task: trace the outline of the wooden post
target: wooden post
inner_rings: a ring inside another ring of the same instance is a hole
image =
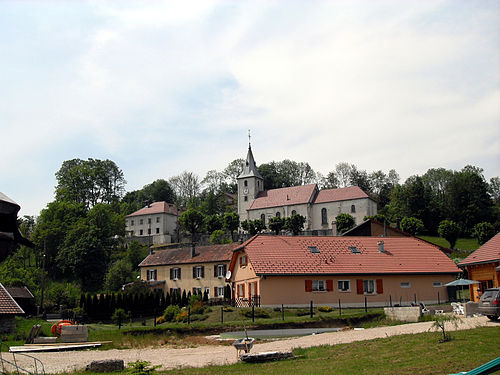
[[[415,306],[417,303],[417,297],[415,292],[414,294],[414,300]]]
[[[256,305],[252,304],[252,322],[255,322],[255,306]]]
[[[341,317],[342,313],[341,300],[340,299],[338,300],[339,306],[339,314]]]
[[[188,306],[188,324],[190,324],[190,320],[191,310],[190,306]]]
[[[283,322],[285,319],[284,306],[283,304],[281,306],[282,318]]]
[[[438,306],[440,303],[440,293],[438,290]]]
[[[392,307],[392,295],[390,295],[390,307]]]
[[[225,322],[224,321],[224,309],[223,311],[224,306],[221,306],[221,323]]]
[[[310,301],[310,318],[313,318],[313,301]]]
[[[365,295],[364,299],[364,303],[365,313],[367,312],[367,298]]]

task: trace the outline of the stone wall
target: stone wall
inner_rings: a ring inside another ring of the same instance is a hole
[[[421,307],[387,307],[383,309],[386,317],[392,320],[397,320],[409,322],[418,322],[421,315]]]

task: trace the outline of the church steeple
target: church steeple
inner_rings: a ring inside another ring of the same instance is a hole
[[[241,173],[238,177],[238,179],[240,178],[255,177],[262,179],[263,179],[259,172],[258,171],[254,157],[252,152],[250,140],[250,130],[249,133],[249,142],[247,155],[245,163],[243,166],[243,169]]]

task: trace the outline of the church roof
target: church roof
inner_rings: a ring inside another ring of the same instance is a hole
[[[487,242],[459,263],[459,266],[463,266],[472,264],[483,263],[496,262],[500,261],[500,231],[492,238]]]
[[[131,217],[135,216],[155,214],[162,213],[177,215],[179,214],[177,207],[173,204],[164,201],[159,202],[155,202],[129,215],[126,217]]]
[[[349,200],[365,198],[370,198],[362,189],[357,186],[349,186],[351,187],[339,188],[335,189],[321,190],[317,196],[314,203],[322,203]]]
[[[269,190],[260,192],[256,198],[250,203],[248,210],[276,207],[310,203],[311,202],[317,189],[316,183],[308,185],[289,187]]]
[[[244,250],[254,270],[257,275],[364,274],[453,274],[461,272],[452,260],[440,250],[437,246],[413,237],[387,237],[382,239],[378,237],[294,236],[275,236],[257,235],[240,246],[237,250]],[[236,251],[231,262],[231,267],[235,266]],[[382,247],[383,251],[378,250]]]
[[[259,172],[258,171],[255,160],[252,152],[250,144],[249,146],[247,156],[245,163],[243,166],[243,170],[239,176],[238,175],[238,179],[242,178],[253,177],[257,177],[261,179],[263,179]]]

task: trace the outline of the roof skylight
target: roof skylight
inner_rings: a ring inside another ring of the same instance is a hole
[[[315,253],[319,254],[320,252],[320,250],[315,246],[309,246],[309,251],[310,249],[311,253]]]
[[[361,251],[355,246],[349,246],[349,251],[350,249],[351,253],[355,254],[357,253],[361,253]]]

